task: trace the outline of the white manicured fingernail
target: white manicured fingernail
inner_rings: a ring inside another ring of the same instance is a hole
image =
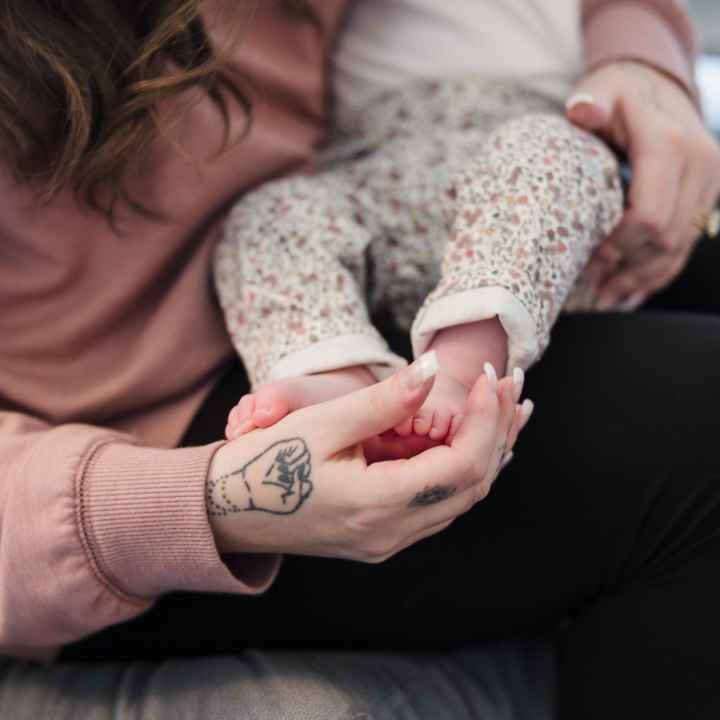
[[[507,453],[506,454],[501,464],[501,469],[504,469],[512,460],[514,456],[514,453],[515,452],[511,451]]]
[[[522,418],[523,424],[527,423],[534,411],[534,403],[529,399],[525,399],[521,406]]]
[[[416,360],[408,369],[408,386],[412,391],[424,384],[427,380],[436,375],[439,365],[436,351],[433,350],[425,353]]]
[[[524,384],[525,376],[524,372],[521,367],[516,367],[513,371],[514,395],[514,402],[518,402],[521,396]]]
[[[641,305],[642,305],[646,298],[645,293],[639,292],[632,295],[628,298],[619,304],[618,309],[625,312],[630,312],[635,310]]]
[[[494,367],[490,362],[486,362],[483,367],[484,373],[488,380],[490,387],[497,395],[498,391],[498,380],[496,371]]]
[[[436,375],[439,367],[437,352],[433,350],[425,353],[417,360],[420,375],[424,381]]]
[[[595,98],[592,94],[588,93],[576,93],[567,99],[566,104],[566,109],[569,110],[580,104],[597,104]]]

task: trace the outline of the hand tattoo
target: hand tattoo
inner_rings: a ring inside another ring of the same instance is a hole
[[[417,493],[408,506],[409,508],[418,507],[426,507],[444,501],[453,495],[457,491],[455,487],[436,486]]]
[[[209,480],[207,484],[206,499],[208,515],[217,517],[239,512],[256,511],[279,515],[287,515],[296,512],[310,495],[313,489],[311,479],[311,455],[306,443],[300,438],[291,438],[274,443],[242,467],[215,480]]]

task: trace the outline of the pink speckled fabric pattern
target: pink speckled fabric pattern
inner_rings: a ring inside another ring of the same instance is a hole
[[[369,149],[358,159],[343,160],[315,176],[274,181],[248,196],[230,214],[216,258],[216,281],[229,330],[256,386],[277,375],[274,368],[295,354],[302,365],[308,346],[346,337],[359,354],[345,359],[349,364],[367,363],[373,347],[379,352],[370,362],[389,362],[382,340],[369,321],[369,310],[388,304],[401,326],[420,334],[426,314],[449,296],[458,295],[463,303],[481,302],[468,292],[497,287],[513,296],[531,319],[535,334],[534,351],[518,352],[512,361],[528,367],[548,343],[550,330],[592,250],[621,218],[622,202],[616,158],[597,138],[568,124],[557,107],[542,97],[518,88],[487,84],[475,77],[417,84],[400,92],[385,93],[358,118],[353,136],[364,138]],[[452,311],[446,325],[457,324]],[[487,316],[481,307],[477,317]]]

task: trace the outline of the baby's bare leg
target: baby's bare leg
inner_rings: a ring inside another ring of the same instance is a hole
[[[289,413],[304,407],[336,398],[367,386],[375,382],[374,376],[364,366],[355,366],[326,372],[288,378],[268,383],[253,393],[244,395],[230,413],[226,430],[226,438],[232,439],[257,428],[271,427]]]

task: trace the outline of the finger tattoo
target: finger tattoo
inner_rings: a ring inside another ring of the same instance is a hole
[[[446,500],[456,492],[457,487],[447,486],[436,486],[426,489],[416,494],[407,507],[413,508],[416,507],[426,507]]]

